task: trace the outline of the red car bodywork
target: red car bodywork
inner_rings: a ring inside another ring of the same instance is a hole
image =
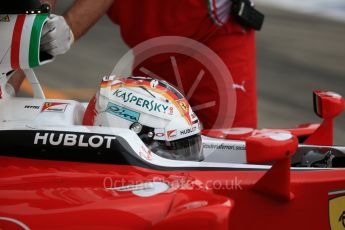
[[[0,166],[0,216],[12,218],[23,223],[31,229],[50,229],[55,228],[74,229],[184,229],[193,227],[200,229],[266,229],[330,229],[329,204],[330,192],[345,189],[345,170],[292,171],[291,176],[291,190],[295,197],[291,201],[276,199],[251,189],[266,171],[160,171],[131,166],[77,163],[21,159],[2,156]],[[129,191],[116,191],[108,189],[116,186],[147,182],[163,181],[171,186],[168,191],[148,197],[140,197]]]
[[[297,147],[297,140],[295,136],[309,134],[309,128],[302,128],[291,131],[291,137],[276,141],[265,131],[246,138],[246,151],[248,163],[274,162],[272,168],[228,167],[171,167],[155,165],[139,160],[132,156],[132,160],[124,161],[125,157],[119,161],[98,163],[90,162],[73,162],[64,160],[70,153],[62,150],[56,156],[64,158],[59,160],[30,159],[28,152],[24,147],[14,152],[22,157],[15,157],[5,151],[1,151],[0,162],[0,229],[186,229],[190,228],[204,229],[345,229],[345,169],[290,168],[292,156]],[[310,144],[331,145],[331,138],[333,118],[344,109],[344,99],[338,97],[323,91],[315,91],[314,98],[316,113],[325,120],[305,141]],[[119,147],[117,152],[110,152],[111,157],[124,152]],[[55,154],[41,150],[41,157]],[[32,131],[25,131],[20,134],[30,137]],[[81,156],[90,157],[83,152],[79,152],[79,161]],[[10,131],[14,135],[19,135],[14,131]],[[9,140],[8,133],[3,133]],[[7,145],[4,141],[0,147]]]

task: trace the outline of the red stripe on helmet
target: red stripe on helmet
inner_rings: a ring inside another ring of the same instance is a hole
[[[26,16],[24,15],[19,15],[16,20],[14,28],[12,37],[11,52],[11,65],[12,69],[16,69],[20,67],[19,62],[20,46],[21,40],[21,36],[24,23]]]

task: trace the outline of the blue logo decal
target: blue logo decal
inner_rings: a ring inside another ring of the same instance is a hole
[[[133,111],[115,104],[109,102],[107,107],[106,112],[110,113],[116,116],[120,117],[129,121],[136,122],[138,122],[139,121],[140,113]]]

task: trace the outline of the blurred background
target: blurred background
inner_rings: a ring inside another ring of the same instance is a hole
[[[298,124],[321,121],[313,112],[312,95],[312,89],[324,89],[337,92],[345,96],[345,0],[256,0],[257,8],[266,14],[265,23],[262,30],[257,33],[257,70],[259,127],[274,128],[292,127]],[[102,77],[110,73],[117,61],[128,51],[128,47],[122,42],[118,28],[107,17],[103,17],[84,37],[77,42],[67,54],[57,57],[54,63],[38,68],[36,72],[47,93],[48,97],[71,98],[87,102],[95,92]],[[336,120],[335,129],[335,144],[345,145],[345,113]],[[73,0],[58,1],[56,12],[61,14],[72,4]],[[27,90],[28,86],[24,84],[23,91]]]

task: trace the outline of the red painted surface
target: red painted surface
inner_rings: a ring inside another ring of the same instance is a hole
[[[295,199],[291,201],[284,201],[273,199],[268,195],[264,195],[253,190],[253,185],[264,175],[265,171],[158,171],[130,166],[119,166],[99,164],[63,162],[24,159],[1,157],[0,164],[0,217],[6,217],[15,219],[23,223],[32,229],[62,228],[67,229],[182,229],[190,228],[211,229],[329,229],[328,210],[328,192],[345,188],[345,170],[295,171],[291,172],[291,189],[295,195]],[[163,181],[171,186],[167,191],[148,197],[140,197],[129,191],[115,191],[107,189],[116,186],[151,181]]]
[[[280,160],[289,158],[295,153],[298,146],[298,141],[296,137],[288,133],[271,132],[270,134],[269,132],[265,134],[265,133],[248,137],[246,140],[246,154],[248,163],[261,163],[270,162],[276,160]],[[275,135],[278,137],[283,135],[283,139],[279,140],[272,139]]]
[[[291,191],[290,170],[291,162],[291,156],[295,153],[298,146],[298,139],[294,136],[288,133],[270,132],[272,133],[265,133],[249,137],[246,141],[246,155],[248,163],[262,163],[275,161],[270,169],[253,187],[254,190],[271,196],[275,198],[289,201],[293,199],[294,195]]]
[[[319,116],[324,119],[322,123],[318,129],[304,142],[305,144],[324,145],[333,145],[333,136],[334,118],[341,114],[345,107],[345,102],[343,97],[335,93],[323,90],[316,90],[313,92],[314,102],[314,107],[315,113]]]
[[[294,135],[298,137],[307,136],[311,136],[320,126],[320,124],[302,124],[295,128],[285,128],[271,129],[267,128],[263,129],[253,129],[251,130],[247,128],[242,128],[244,129],[248,129],[248,131],[241,133],[232,133],[230,132],[234,129],[216,129],[202,130],[202,134],[211,137],[216,138],[220,138],[232,140],[246,140],[247,138],[252,136],[269,132],[289,132]]]
[[[15,26],[13,32],[12,38],[11,53],[11,65],[12,69],[17,69],[19,66],[20,47],[21,40],[21,36],[24,23],[26,16],[24,15],[18,15],[17,20],[16,18]]]

